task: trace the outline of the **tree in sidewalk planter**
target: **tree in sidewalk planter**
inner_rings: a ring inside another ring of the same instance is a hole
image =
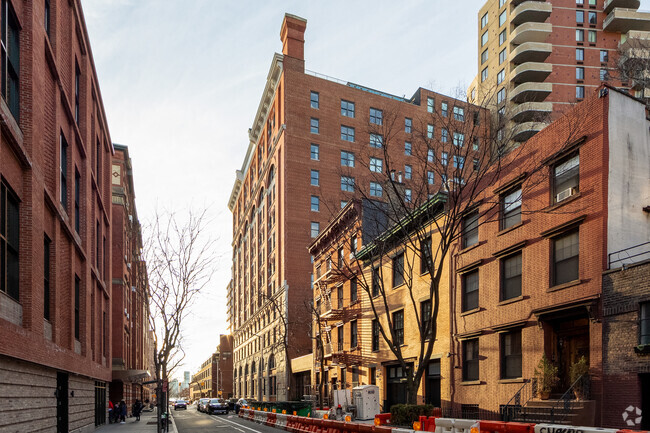
[[[547,400],[550,396],[553,387],[559,383],[558,371],[558,367],[553,364],[544,354],[540,360],[535,370],[534,375],[537,382],[537,393],[542,400]]]
[[[350,192],[350,200],[361,199],[371,210],[363,219],[363,246],[357,246],[350,237],[345,243],[345,250],[355,252],[342,260],[331,260],[329,272],[332,278],[357,279],[357,285],[364,295],[379,335],[394,357],[406,381],[406,404],[416,404],[418,390],[429,364],[438,332],[441,282],[447,269],[442,265],[460,249],[459,245],[476,234],[480,225],[501,221],[504,208],[512,216],[521,218],[521,196],[541,182],[548,182],[548,167],[541,161],[549,155],[525,154],[526,144],[512,141],[517,129],[506,127],[507,122],[500,116],[496,124],[489,113],[474,106],[464,104],[454,107],[450,104],[445,112],[437,109],[426,117],[412,120],[411,132],[407,136],[408,146],[404,139],[404,118],[397,109],[383,111],[380,120],[369,127],[370,145],[364,143],[352,164],[368,168],[369,176],[355,180],[345,166],[341,173],[341,188]],[[509,179],[521,179],[521,188],[504,201],[497,196],[488,196],[486,191],[504,183],[502,177],[505,172]],[[394,314],[393,288],[398,286],[405,291],[403,308],[404,314]],[[574,141],[581,116],[577,113],[565,139],[566,145],[559,146],[558,154]],[[406,314],[415,318],[414,326],[406,327],[404,321]],[[548,202],[529,208],[527,212],[540,211],[548,206]],[[418,337],[405,345],[404,336],[410,334]],[[395,157],[406,153],[409,158]],[[385,272],[391,267],[398,272]]]
[[[190,312],[190,308],[196,298],[210,281],[215,270],[214,242],[206,232],[207,221],[207,209],[198,211],[192,210],[182,215],[156,210],[152,221],[144,230],[143,264],[146,268],[147,306],[149,313],[149,324],[154,340],[154,363],[156,371],[156,377],[159,381],[166,381],[184,358],[185,354],[182,347],[182,324]],[[168,402],[164,400],[162,408],[168,407]],[[160,410],[158,426],[160,431]]]

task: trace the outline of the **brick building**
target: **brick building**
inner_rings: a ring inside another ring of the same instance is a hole
[[[637,57],[645,58],[650,36],[650,13],[636,11],[641,3],[637,0],[558,0],[552,1],[488,0],[478,12],[478,73],[468,90],[470,101],[490,106],[510,120],[507,128],[514,128],[516,141],[524,141],[549,123],[549,114],[561,112],[577,101],[581,101],[605,80],[616,86],[633,87],[635,83],[622,83],[613,78],[619,76],[609,70],[617,65],[619,48],[645,46],[645,50],[630,50],[632,62]]]
[[[635,363],[628,367],[642,373],[644,360],[636,357],[630,346],[619,356],[611,339],[618,332],[612,322],[609,337],[605,330],[604,304],[612,305],[621,297],[630,297],[638,309],[644,287],[631,289],[624,276],[647,268],[607,275],[603,284],[603,273],[609,269],[609,258],[612,253],[628,249],[650,238],[650,215],[648,211],[650,175],[650,137],[644,103],[611,88],[603,87],[587,95],[584,101],[527,142],[523,151],[510,153],[517,168],[503,173],[499,184],[487,190],[485,199],[477,204],[476,211],[466,215],[464,232],[451,262],[452,331],[453,339],[450,349],[455,367],[449,370],[454,415],[469,417],[499,415],[506,404],[517,405],[516,417],[527,412],[534,402],[534,370],[544,353],[559,369],[559,381],[552,391],[552,400],[571,390],[570,367],[584,356],[588,363],[591,393],[582,404],[571,406],[574,425],[624,424],[611,418],[612,382],[607,379],[607,368],[613,380],[618,372],[611,362],[618,356],[633,358]],[[627,373],[626,383],[633,383],[631,399],[638,398],[643,377]],[[500,203],[497,218],[489,217],[489,203]],[[550,400],[547,409],[555,405],[556,416],[562,416],[561,402]],[[618,313],[610,305],[606,314]],[[530,171],[531,162],[541,167]]]
[[[112,159],[111,176],[112,198],[112,314],[111,321],[112,331],[112,381],[110,385],[109,399],[115,403],[124,400],[130,409],[137,398],[143,401],[150,397],[148,389],[142,386],[141,382],[150,380],[155,371],[149,325],[149,314],[146,300],[147,292],[146,264],[141,260],[142,235],[136,207],[131,160],[127,146],[114,144],[115,154]]]
[[[471,141],[457,128],[485,125],[480,119],[484,112],[464,102],[420,88],[411,98],[399,97],[352,83],[330,78],[305,69],[304,48],[305,19],[286,14],[281,28],[282,53],[274,56],[263,95],[251,129],[246,157],[236,177],[229,203],[233,216],[233,254],[232,279],[228,287],[228,316],[234,340],[234,371],[235,395],[254,397],[260,400],[283,400],[299,396],[302,390],[293,390],[288,382],[287,360],[306,354],[311,350],[310,332],[304,323],[311,323],[309,305],[313,298],[310,279],[312,264],[306,248],[326,224],[359,188],[369,196],[380,198],[383,194],[382,185],[373,180],[372,173],[386,173],[389,169],[389,161],[396,175],[402,176],[409,194],[424,180],[437,190],[445,179],[421,171],[418,165],[423,159],[448,158],[446,152],[433,154],[434,150],[416,142],[434,141],[458,144]]]
[[[0,321],[0,375],[3,379],[5,403],[0,409],[0,431],[19,424],[21,431],[39,431],[56,427],[58,431],[91,431],[98,425],[105,423],[107,384],[111,379],[110,298],[110,257],[111,212],[110,167],[113,150],[80,1],[23,2],[3,0],[0,19],[2,23],[2,79],[0,155]],[[35,399],[39,410],[33,411]]]

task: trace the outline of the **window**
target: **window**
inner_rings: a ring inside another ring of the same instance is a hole
[[[74,301],[74,335],[76,340],[80,340],[80,304],[81,306],[80,299],[80,283],[81,285],[80,278],[75,274]]]
[[[351,250],[352,252],[356,252],[358,248],[358,239],[356,235],[353,235],[351,239]]]
[[[338,351],[343,351],[344,345],[344,330],[343,325],[341,325],[337,327],[337,339]]]
[[[579,279],[579,234],[577,230],[553,239],[553,285],[558,285]]]
[[[481,39],[481,46],[484,46],[488,41],[488,33],[486,30],[486,32],[482,34]]]
[[[576,31],[576,41],[579,42],[583,42],[584,40],[584,30],[578,29]]]
[[[420,273],[423,274],[430,272],[430,268],[433,267],[432,258],[432,238],[429,236],[422,241],[420,245]]]
[[[358,290],[357,281],[356,277],[353,277],[350,281],[350,303],[355,303],[358,299]]]
[[[404,174],[405,179],[412,179],[412,166],[408,165],[405,165],[405,169]]]
[[[486,48],[481,54],[481,64],[485,63],[488,59],[488,51]]]
[[[481,18],[481,29],[483,29],[488,23],[488,13],[485,13]]]
[[[44,239],[44,247],[43,251],[44,255],[44,265],[43,269],[44,279],[44,312],[43,310],[45,320],[50,320],[50,264],[51,244],[51,240],[45,234]]]
[[[341,286],[337,288],[337,308],[343,308],[344,301],[343,296],[343,287]]]
[[[406,156],[411,156],[412,154],[412,144],[409,142],[405,142],[405,150],[404,152]]]
[[[318,235],[320,230],[320,226],[319,222],[311,222],[310,230],[311,238],[316,238]]]
[[[507,31],[505,28],[499,35],[499,46],[506,42],[507,36]]]
[[[507,57],[507,51],[504,47],[504,49],[500,51],[499,56],[499,65],[506,61]]]
[[[382,187],[379,183],[375,182],[370,182],[370,196],[375,197],[382,197],[383,193]]]
[[[506,0],[499,0],[499,8],[503,7],[504,3],[505,5]]]
[[[454,119],[461,122],[465,120],[464,117],[464,108],[462,107],[457,107],[455,105],[453,109]]]
[[[607,63],[608,61],[608,51],[604,50],[600,50],[600,62],[603,63]]]
[[[505,69],[501,69],[497,75],[497,85],[501,84],[504,81],[505,77]]]
[[[392,316],[393,323],[394,343],[396,345],[404,345],[404,310],[399,310],[401,311],[394,312]]]
[[[317,170],[311,170],[311,186],[319,186],[319,171]]]
[[[588,41],[591,45],[592,44],[596,43],[596,31],[594,30],[589,30],[588,33]]]
[[[405,201],[405,202],[410,203],[412,200],[412,190],[407,188],[404,193]]]
[[[374,268],[372,272],[372,296],[375,297],[379,295],[380,291],[381,281],[381,277],[379,268]]]
[[[600,81],[607,81],[608,79],[608,71],[605,69],[600,69],[599,72],[599,77]]]
[[[448,164],[448,153],[443,151],[442,153],[441,151],[441,163],[444,167],[445,166]]]
[[[433,149],[428,149],[427,154],[427,161],[430,162],[434,162],[434,153]]]
[[[576,154],[562,160],[553,167],[554,179],[553,178],[554,185],[554,202],[557,203],[579,192],[579,155]]]
[[[501,229],[506,229],[520,223],[521,219],[522,193],[521,186],[501,196],[501,209],[502,213],[501,224]]]
[[[392,259],[392,268],[393,288],[404,284],[404,253],[400,253]]]
[[[443,117],[447,117],[448,115],[448,103],[446,102],[442,102],[441,107],[441,113]]]
[[[343,199],[340,203],[340,208],[342,209],[346,206],[348,202],[344,200]]]
[[[383,114],[382,110],[377,109],[373,108],[370,108],[370,123],[380,125],[382,125],[383,121]]]
[[[319,119],[315,118],[311,118],[310,122],[311,128],[310,132],[313,134],[319,134]]]
[[[639,345],[650,345],[650,302],[644,302],[640,304],[639,319]]]
[[[383,164],[383,163],[382,159],[371,157],[370,159],[369,168],[371,172],[375,172],[380,173],[382,172]]]
[[[597,23],[597,17],[596,12],[590,11],[588,15],[589,23],[591,25],[596,25]]]
[[[479,351],[478,338],[474,339],[462,341],[463,362],[462,369],[462,375],[463,381],[475,381],[479,380]]]
[[[478,151],[479,149],[479,139],[478,137],[474,137],[473,143],[472,146],[473,151]]]
[[[60,138],[60,202],[66,212],[67,212],[67,176],[68,144],[64,137],[61,133]]]
[[[596,0],[589,0],[589,6],[596,6]]]
[[[357,346],[357,322],[358,321],[354,320],[350,322],[350,347],[352,348],[356,348]]]
[[[454,155],[453,158],[453,162],[454,168],[461,170],[464,168],[464,162],[465,158],[461,156]]]
[[[431,317],[432,305],[430,300],[421,302],[421,315],[422,335],[424,335],[425,339],[431,339],[433,333],[433,329],[431,326]]]
[[[356,141],[355,140],[355,128],[342,125],[341,126],[341,140],[352,142]]]
[[[521,296],[522,292],[522,252],[517,252],[519,253],[507,257],[501,260],[501,300],[507,300]]]
[[[427,182],[429,185],[433,185],[434,183],[435,178],[434,177],[434,172],[432,171],[427,171]]]
[[[312,91],[310,96],[310,100],[311,108],[315,109],[319,109],[319,93],[317,92]]]
[[[315,144],[311,144],[310,156],[311,160],[315,160],[318,161],[319,159],[319,145]]]
[[[479,305],[479,272],[477,268],[476,270],[462,274],[462,311],[464,312],[476,309]]]
[[[427,110],[429,113],[433,113],[435,109],[435,99],[431,97],[427,97]]]
[[[480,160],[475,158],[473,160],[473,169],[474,171],[478,171],[480,167]]]
[[[74,203],[74,213],[75,211],[74,220],[74,226],[76,233],[80,234],[80,217],[81,219],[80,210],[80,205],[81,199],[80,201],[81,178],[79,171],[75,169],[75,180]]]
[[[449,134],[447,129],[443,128],[441,130],[441,142],[443,143],[447,143],[448,141]]]
[[[508,379],[518,378],[522,377],[522,356],[521,333],[521,329],[517,329],[506,333],[501,334],[500,338],[501,342],[500,346],[501,352],[501,378]]]
[[[382,148],[383,144],[383,136],[378,134],[371,133],[370,136],[370,146],[374,148]]]
[[[405,133],[411,133],[412,131],[412,119],[410,118],[405,118]]]
[[[427,137],[429,138],[433,138],[434,130],[434,126],[430,124],[427,124]]]
[[[354,191],[355,181],[354,177],[342,176],[341,177],[341,190],[344,191],[348,192],[352,192]]]
[[[506,95],[506,91],[505,87],[499,90],[497,94],[497,103],[501,103],[505,101]]]
[[[462,224],[463,225],[462,232],[462,247],[465,248],[474,245],[478,243],[478,228],[479,214],[477,209],[464,217]]]
[[[75,118],[75,122],[79,125],[80,117],[80,89],[81,85],[80,83],[81,77],[81,73],[78,64],[75,59],[75,113],[74,111]]]
[[[18,200],[4,183],[0,183],[0,291],[4,292],[17,301],[19,300],[19,229],[20,225]]]
[[[10,1],[4,0],[2,2],[2,17],[1,15],[2,29],[1,41],[2,57],[1,61],[2,67],[2,80],[1,87],[2,95],[16,121],[18,121],[20,112],[19,95],[20,48],[19,43],[19,25]]]
[[[507,12],[505,9],[499,16],[499,27],[503,26],[505,24],[507,16]]]
[[[319,197],[317,196],[311,196],[311,211],[319,212]]]
[[[352,167],[356,166],[355,165],[355,157],[353,153],[346,151],[341,151],[341,166]]]
[[[584,61],[584,49],[582,48],[577,48],[576,51],[576,61],[580,62]]]
[[[348,101],[344,100],[341,100],[341,115],[347,117],[354,118],[355,116],[355,103],[353,102]]]
[[[576,67],[576,80],[584,80],[584,67]]]
[[[455,132],[453,134],[453,143],[454,145],[459,147],[463,147],[464,143],[464,135],[463,133]]]
[[[44,27],[47,35],[49,36],[50,34],[50,0],[45,0],[44,3]]]
[[[379,342],[380,332],[378,320],[374,319],[372,321],[372,351],[378,351],[379,349]]]
[[[481,72],[481,82],[483,82],[487,80],[488,78],[488,69],[486,66]]]
[[[584,11],[580,10],[576,11],[576,22],[577,24],[581,24],[584,23]]]

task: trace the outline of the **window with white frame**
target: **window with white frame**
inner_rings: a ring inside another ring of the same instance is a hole
[[[584,67],[576,67],[576,80],[584,80]]]
[[[576,41],[579,42],[584,42],[584,30],[580,29],[576,29]]]
[[[370,146],[374,148],[381,148],[383,145],[383,136],[379,134],[370,133]]]
[[[383,190],[382,185],[376,182],[370,182],[370,196],[375,197],[382,197],[383,193]]]
[[[442,153],[441,151],[441,163],[444,167],[445,166],[448,164],[448,153],[443,151]]]
[[[311,186],[319,186],[319,171],[317,170],[311,170],[311,178],[310,182]]]
[[[430,162],[434,162],[435,157],[434,156],[434,150],[432,149],[428,149],[427,154],[427,161]]]
[[[354,142],[355,140],[355,129],[352,127],[341,125],[341,133],[340,135],[342,140],[350,142]]]
[[[584,86],[576,86],[576,98],[579,99],[583,99],[585,95],[585,90]]]
[[[463,169],[464,165],[465,158],[462,156],[453,155],[453,164],[454,168],[461,170]]]
[[[341,155],[340,158],[341,162],[341,166],[348,167],[355,167],[355,157],[353,153],[351,152],[345,151],[341,151]]]
[[[441,107],[441,113],[443,117],[447,117],[448,115],[448,103],[446,102],[442,102]]]
[[[584,49],[582,48],[576,48],[576,61],[580,62],[584,61]]]
[[[319,134],[319,119],[315,118],[311,118],[310,123],[310,132],[313,134]]]
[[[507,60],[507,49],[504,48],[504,49],[500,51],[499,56],[499,65],[500,65]]]
[[[505,69],[501,69],[498,73],[497,76],[497,85],[501,84],[504,81],[505,77]]]
[[[316,238],[318,235],[320,230],[320,226],[319,222],[311,222],[310,230],[311,238]]]
[[[448,142],[449,134],[448,130],[446,128],[442,128],[441,131],[441,141],[442,143],[446,143]]]
[[[427,137],[429,138],[433,138],[434,130],[434,126],[430,124],[428,124],[427,127]]]
[[[382,159],[371,157],[370,159],[369,168],[371,172],[381,173],[383,168],[383,163]]]
[[[412,119],[410,118],[405,118],[405,133],[411,133],[412,131]]]
[[[488,78],[488,69],[486,66],[481,72],[481,82],[483,82],[487,80]]]
[[[515,188],[502,195],[500,199],[501,217],[501,229],[507,229],[521,222],[522,192],[521,185]]]
[[[318,196],[313,196],[312,194],[311,199],[311,211],[318,212],[320,203],[319,198]]]
[[[454,119],[461,122],[465,120],[464,117],[464,108],[462,107],[453,106],[453,111]]]
[[[427,97],[427,110],[429,113],[433,113],[435,108],[435,99],[431,97]]]
[[[311,91],[310,101],[311,107],[311,108],[315,109],[319,109],[319,93],[317,92]]]
[[[427,171],[427,181],[429,185],[433,185],[434,183],[435,178],[434,173],[433,171]]]
[[[507,38],[507,31],[505,28],[499,35],[499,46],[506,42]]]

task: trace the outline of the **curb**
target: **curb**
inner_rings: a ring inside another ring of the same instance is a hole
[[[169,413],[170,423],[171,425],[169,431],[171,433],[178,433],[177,426],[176,428],[175,421],[173,415],[171,415],[171,412],[167,412]]]

